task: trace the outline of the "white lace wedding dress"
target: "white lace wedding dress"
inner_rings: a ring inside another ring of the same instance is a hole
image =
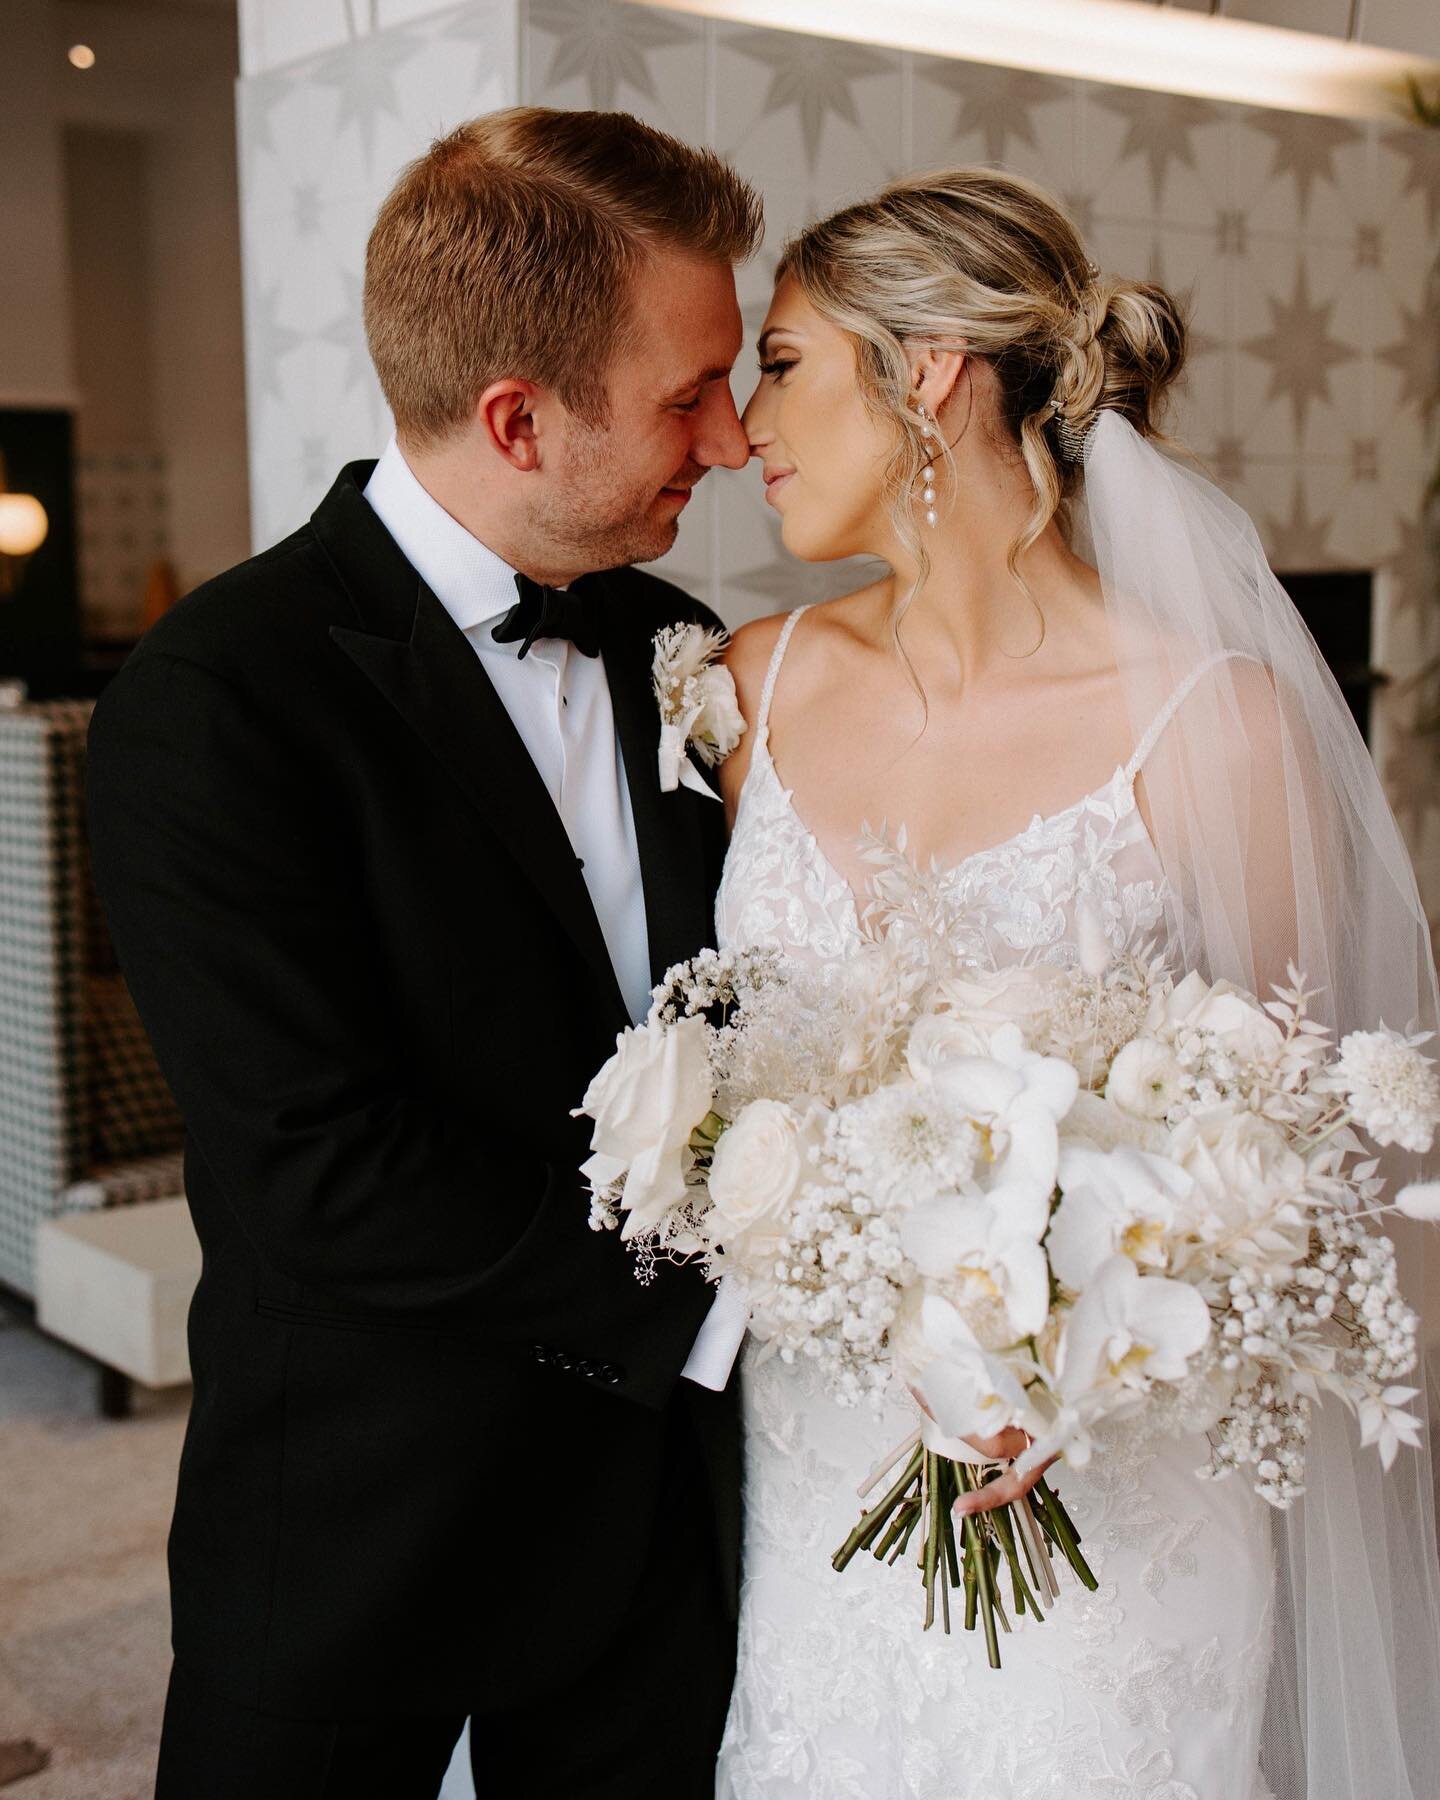
[[[857,1483],[915,1420],[909,1397],[896,1397],[884,1416],[835,1406],[804,1363],[760,1362],[747,1350],[741,1370],[745,1429],[745,1527],[738,1673],[716,1777],[718,1800],[1268,1800],[1257,1762],[1272,1635],[1273,1573],[1269,1511],[1242,1479],[1201,1483],[1193,1472],[1208,1456],[1203,1436],[1147,1438],[1136,1423],[1111,1428],[1084,1471],[1058,1466],[1051,1479],[1077,1524],[1100,1588],[1089,1595],[1061,1569],[1062,1598],[1042,1624],[1025,1618],[1002,1643],[1003,1670],[988,1669],[982,1633],[922,1631],[919,1576],[860,1555],[838,1576],[829,1560],[858,1517]],[[1075,959],[1074,913],[1082,895],[1098,908],[1114,947],[1162,932],[1167,890],[1134,797],[1134,777],[1191,683],[1152,725],[1130,762],[1098,790],[947,871],[956,925],[979,957],[998,963]],[[769,755],[767,719],[776,677],[802,607],[786,621],[769,668],[718,905],[720,943],[769,945],[822,963],[845,959],[860,934],[855,898],[798,815]]]

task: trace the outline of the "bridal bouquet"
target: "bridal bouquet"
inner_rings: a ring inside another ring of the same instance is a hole
[[[1081,920],[1080,966],[979,967],[956,947],[903,854],[875,843],[877,901],[862,952],[831,968],[803,966],[766,951],[708,952],[666,974],[644,1025],[624,1032],[579,1109],[593,1119],[591,1226],[619,1229],[646,1280],[658,1258],[700,1261],[708,1277],[741,1279],[765,1353],[813,1360],[840,1403],[877,1402],[899,1382],[917,1398],[916,1430],[860,1490],[884,1486],[833,1560],[839,1570],[862,1549],[892,1563],[916,1544],[928,1627],[962,1589],[965,1627],[983,1626],[993,1667],[1009,1604],[1038,1618],[1058,1594],[1053,1558],[1095,1586],[1065,1507],[1042,1479],[1021,1502],[954,1521],[953,1502],[1000,1472],[963,1441],[1017,1427],[1032,1439],[1021,1470],[1061,1453],[1075,1465],[1103,1452],[1102,1425],[1144,1410],[1147,1429],[1209,1432],[1208,1478],[1244,1471],[1267,1502],[1285,1508],[1302,1492],[1309,1408],[1326,1392],[1350,1408],[1386,1466],[1420,1431],[1403,1378],[1416,1362],[1417,1320],[1398,1292],[1393,1246],[1367,1224],[1385,1210],[1440,1217],[1440,1185],[1407,1187],[1387,1206],[1373,1146],[1428,1150],[1440,1113],[1440,1084],[1419,1039],[1380,1027],[1330,1042],[1298,972],[1265,1003],[1225,983],[1174,975],[1146,951],[1110,956],[1098,913]]]

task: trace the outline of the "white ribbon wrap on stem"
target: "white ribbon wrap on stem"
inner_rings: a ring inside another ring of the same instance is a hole
[[[687,753],[688,734],[680,723],[662,722],[658,754],[658,771],[660,788],[665,792],[670,792],[681,786],[710,799],[718,801],[720,797],[704,779],[691,761]]]

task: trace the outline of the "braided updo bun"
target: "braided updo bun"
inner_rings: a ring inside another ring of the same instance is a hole
[[[930,564],[914,514],[917,479],[936,454],[923,438],[913,401],[910,346],[917,342],[965,350],[994,369],[1001,425],[1023,454],[1035,495],[1035,507],[1010,551],[1010,566],[1038,538],[1077,483],[1079,443],[1101,408],[1115,408],[1144,435],[1159,435],[1165,396],[1184,364],[1185,321],[1174,299],[1158,285],[1101,276],[1057,200],[1025,177],[987,168],[960,168],[913,175],[804,229],[786,245],[776,276],[793,278],[813,308],[855,339],[862,395],[872,410],[895,425],[896,445],[885,472],[887,498],[897,534],[927,574]]]
[[[1143,436],[1158,435],[1165,394],[1182,367],[1186,350],[1186,324],[1172,297],[1159,285],[1099,277],[1091,279],[1076,309],[1071,331],[1061,332],[1052,402],[1057,418],[1082,431],[1101,409],[1122,412]]]

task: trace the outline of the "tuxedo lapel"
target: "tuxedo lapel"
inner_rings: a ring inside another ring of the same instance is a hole
[[[621,1025],[629,1018],[580,865],[558,813],[504,705],[465,636],[395,545],[362,495],[369,464],[347,466],[311,523],[356,603],[363,623],[356,629],[332,625],[330,637],[390,703],[474,803],[594,971]]]
[[[667,968],[714,940],[700,808],[717,805],[681,787],[667,793],[660,788],[658,766],[660,719],[652,681],[653,642],[638,630],[627,602],[623,570],[590,579],[604,583],[600,596],[602,611],[602,649],[634,820],[642,874],[652,979],[657,981]]]

